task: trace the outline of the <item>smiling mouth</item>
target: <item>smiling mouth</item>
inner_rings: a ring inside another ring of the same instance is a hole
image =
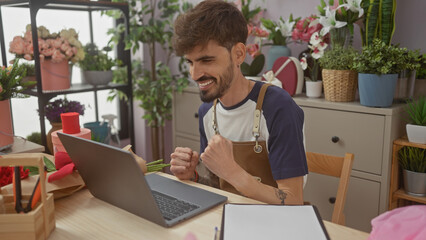
[[[204,87],[212,83],[214,81],[212,80],[202,83],[198,83],[200,87]]]

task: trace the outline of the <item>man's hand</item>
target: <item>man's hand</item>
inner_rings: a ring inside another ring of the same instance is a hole
[[[194,175],[194,172],[197,165],[199,156],[197,152],[193,151],[189,148],[177,147],[173,153],[171,155],[171,159],[170,163],[171,165],[170,170],[178,179],[183,180],[187,180],[191,179]]]
[[[219,135],[214,135],[209,141],[208,145],[200,156],[203,162],[207,167],[207,168],[218,176],[228,181],[228,178],[232,176],[235,172],[235,169],[240,167],[235,161],[233,157],[233,149],[231,141]]]

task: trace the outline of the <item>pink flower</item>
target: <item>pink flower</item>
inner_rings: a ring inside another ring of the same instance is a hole
[[[53,53],[52,58],[52,62],[53,62],[57,63],[62,61],[67,58],[66,57],[65,55],[60,52],[62,51],[56,50]]]
[[[247,47],[247,51],[249,54],[250,55],[254,58],[259,55],[261,54],[260,49],[258,44],[248,44]]]
[[[24,54],[25,44],[25,42],[23,38],[19,36],[15,36],[12,41],[11,43],[10,41],[10,46],[9,50],[11,53],[20,54]]]
[[[24,57],[24,59],[29,60],[27,61],[33,60],[32,55],[28,54],[25,54]]]
[[[252,24],[248,24],[247,26],[248,30],[248,35],[251,35],[253,31],[254,26]]]
[[[254,29],[254,31],[253,35],[259,37],[268,37],[269,35],[268,31],[262,29],[257,27],[254,27],[253,31]]]
[[[40,51],[40,53],[47,57],[52,56],[56,50],[57,49],[52,48],[48,48],[46,49],[42,49],[42,51]]]

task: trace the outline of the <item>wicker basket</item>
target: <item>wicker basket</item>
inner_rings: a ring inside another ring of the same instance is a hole
[[[357,87],[357,78],[358,76],[356,71],[352,70],[335,70],[323,69],[322,72],[325,99],[328,101],[337,102],[350,102],[355,100],[355,95]]]

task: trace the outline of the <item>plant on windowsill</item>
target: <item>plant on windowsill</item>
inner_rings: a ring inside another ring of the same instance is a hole
[[[360,98],[360,103],[365,106],[374,107],[391,107],[394,96],[398,73],[405,69],[416,69],[420,66],[420,62],[413,61],[415,54],[405,48],[389,45],[378,39],[374,39],[371,45],[363,47],[362,52],[354,58],[353,68],[358,72],[358,79]],[[376,94],[381,91],[381,94]]]
[[[336,102],[350,102],[355,100],[355,95],[357,87],[357,72],[352,69],[353,63],[353,59],[356,55],[356,50],[350,46],[346,48],[339,45],[337,45],[332,48],[325,51],[323,56],[318,60],[322,70],[322,77],[324,88],[324,95],[326,100]]]
[[[407,135],[409,141],[422,144],[426,144],[426,96],[421,96],[418,100],[414,101],[415,100],[408,100],[405,109],[409,117],[409,122],[406,126]]]
[[[399,150],[398,155],[399,159],[399,163],[403,171],[403,178],[404,188],[407,194],[418,196],[426,196],[426,150],[420,148],[409,146],[405,146]]]

